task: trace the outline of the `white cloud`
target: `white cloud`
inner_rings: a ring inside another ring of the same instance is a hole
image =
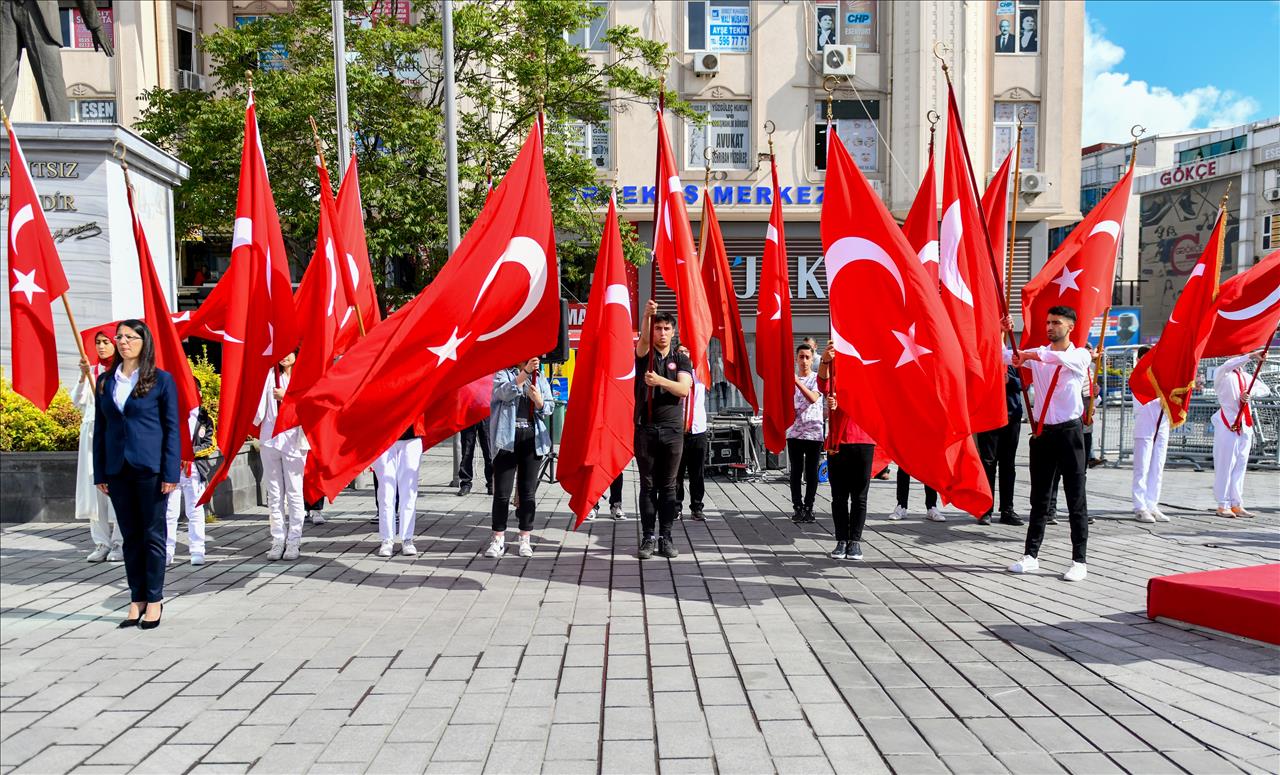
[[[1125,56],[1124,49],[1105,37],[1106,31],[1099,23],[1087,18],[1085,30],[1082,145],[1086,146],[1099,142],[1121,142],[1128,139],[1131,125],[1141,123],[1149,133],[1171,133],[1190,129],[1231,126],[1246,122],[1261,109],[1256,99],[1208,85],[1177,93],[1167,88],[1132,79],[1129,74],[1116,70]]]

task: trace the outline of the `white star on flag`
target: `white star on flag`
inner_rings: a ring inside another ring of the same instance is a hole
[[[437,366],[441,365],[445,360],[457,361],[456,354],[460,345],[471,333],[458,337],[458,328],[455,327],[447,342],[439,346],[426,348],[438,357],[438,361]]]
[[[1083,268],[1078,270],[1072,271],[1065,265],[1062,270],[1062,274],[1057,278],[1051,281],[1059,286],[1059,297],[1069,289],[1080,290],[1075,281],[1076,277],[1083,272]]]
[[[13,273],[16,279],[15,283],[11,289],[11,294],[24,293],[27,299],[27,303],[32,304],[34,293],[45,293],[45,290],[39,287],[35,281],[36,269],[32,269],[29,273],[24,273],[14,268]]]
[[[892,331],[904,349],[895,367],[896,368],[918,360],[920,356],[933,352],[914,341],[916,326],[913,322],[905,334],[896,330]]]

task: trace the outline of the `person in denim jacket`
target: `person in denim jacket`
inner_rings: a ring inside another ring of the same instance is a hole
[[[492,537],[485,551],[485,557],[500,558],[505,552],[505,538],[511,494],[514,485],[518,493],[519,553],[521,557],[531,557],[530,531],[534,522],[536,491],[542,458],[552,450],[547,420],[554,412],[555,405],[549,381],[539,373],[540,359],[535,357],[495,374],[491,401],[490,446],[494,453],[494,487],[492,511]]]

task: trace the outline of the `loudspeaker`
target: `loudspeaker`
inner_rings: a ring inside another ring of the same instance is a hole
[[[555,349],[542,357],[543,363],[562,363],[568,360],[570,349],[568,329],[568,301],[560,298],[560,316],[557,343]]]

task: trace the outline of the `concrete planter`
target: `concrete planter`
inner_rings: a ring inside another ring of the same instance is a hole
[[[75,522],[75,499],[77,452],[63,452],[17,452],[0,454],[0,523],[51,522]],[[221,516],[241,513],[266,501],[258,496],[262,469],[257,449],[246,444],[237,456],[228,478],[219,487],[213,499],[214,512]]]

